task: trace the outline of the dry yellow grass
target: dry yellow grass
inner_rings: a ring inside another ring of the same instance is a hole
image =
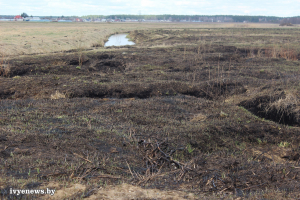
[[[239,197],[231,192],[212,193],[208,195],[198,194],[198,195],[183,191],[173,190],[146,189],[136,186],[128,184],[122,184],[120,185],[103,187],[86,190],[88,187],[79,183],[71,184],[66,187],[60,188],[59,184],[51,182],[47,186],[41,187],[44,189],[49,188],[53,189],[56,188],[54,196],[47,195],[41,196],[41,199],[65,199],[78,195],[82,194],[86,191],[91,192],[92,195],[89,196],[85,199],[94,200],[99,199],[108,200],[112,199],[117,200],[142,199],[157,199],[166,200],[173,199],[171,200],[187,199],[191,200],[196,199],[212,200],[223,199],[230,200],[235,199],[239,200],[245,198]],[[257,193],[252,193],[248,195],[248,199],[252,200],[265,198],[268,199],[295,199],[289,195],[280,191],[267,190]]]
[[[196,115],[190,120],[191,122],[204,121],[207,117],[206,116],[200,113]]]
[[[289,112],[296,112],[294,113],[298,112],[296,111],[298,103],[298,98],[292,93],[287,93],[285,98],[281,98],[278,100],[270,104],[266,109],[267,112],[275,108],[278,112],[287,113],[292,114]]]
[[[53,101],[53,99],[57,99],[66,98],[65,94],[63,94],[58,91],[57,90],[55,94],[51,94],[51,97],[50,97]]]
[[[136,199],[153,199],[157,198],[162,199],[183,199],[188,197],[188,199],[197,199],[193,194],[179,191],[172,190],[168,191],[164,191],[156,189],[143,189],[143,188],[127,184],[122,184],[117,186],[102,188],[95,188],[93,194],[86,199],[113,199],[117,200]],[[75,194],[82,193],[86,190],[86,186],[78,183],[69,186],[68,188],[63,188],[56,191],[54,196],[44,196],[43,199],[61,199],[70,197]],[[46,188],[56,188],[60,186],[56,183],[50,183]]]
[[[116,32],[125,32],[133,30],[152,29],[162,28],[167,29],[198,28],[279,28],[279,24],[266,24],[220,23],[58,23],[12,22],[0,22],[0,54],[7,56],[12,56],[28,54],[45,53],[75,49],[85,49],[90,48],[93,46],[98,46],[97,44],[103,45],[108,36]],[[295,26],[292,28],[296,28],[299,26]]]

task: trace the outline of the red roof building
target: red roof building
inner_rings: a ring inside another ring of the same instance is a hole
[[[15,20],[22,19],[24,18],[19,15],[17,15],[14,17]]]

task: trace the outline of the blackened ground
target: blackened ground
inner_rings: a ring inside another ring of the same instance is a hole
[[[37,188],[51,181],[70,183],[75,180],[94,188],[125,182],[149,188],[187,190],[196,194],[229,193],[244,198],[251,196],[251,192],[259,192],[265,189],[273,189],[296,198],[299,193],[299,175],[300,141],[299,118],[299,63],[295,60],[277,59],[266,57],[264,51],[258,56],[259,50],[252,49],[254,56],[244,49],[228,45],[193,45],[186,46],[182,45],[165,48],[109,48],[110,52],[90,52],[63,54],[52,56],[33,56],[9,61],[10,65],[1,71],[0,84],[0,146],[1,186],[0,195],[4,198],[18,198],[8,194],[10,188]],[[158,30],[154,34],[170,34],[163,37],[166,42],[193,41],[193,36],[176,38],[178,31]],[[136,32],[135,40],[144,40],[145,45],[152,43],[146,33]],[[80,198],[82,193],[72,198]]]

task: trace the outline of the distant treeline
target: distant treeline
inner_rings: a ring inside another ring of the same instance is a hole
[[[65,16],[61,15],[63,16],[33,16],[35,17],[39,17],[43,19],[59,18],[66,18],[64,19],[73,18],[78,18],[78,16]],[[17,15],[0,15],[0,19],[15,19],[13,18]],[[32,18],[32,15],[31,16]]]
[[[296,24],[300,24],[300,15],[299,17],[285,18],[282,20],[281,19],[281,24],[289,24],[287,23]]]
[[[120,19],[143,20],[141,19],[150,20],[167,20],[175,22],[184,21],[191,21],[214,22],[258,22],[265,23],[263,22],[274,23],[283,23],[300,24],[300,16],[292,17],[287,17],[265,16],[251,16],[229,15],[171,15],[167,14],[163,15],[128,15],[122,14],[124,15],[86,15],[79,18],[94,20],[95,19]],[[40,16],[38,17],[48,19],[55,18],[60,18],[67,19],[76,18],[79,16]],[[13,19],[15,15],[0,15],[0,19]]]
[[[150,20],[160,20],[181,21],[211,21],[215,22],[219,20],[219,21],[232,22],[245,22],[243,21],[252,22],[275,22],[279,23],[282,19],[285,19],[282,17],[270,16],[250,16],[228,15],[169,15],[165,14],[167,15],[106,15],[108,16],[100,15],[90,15],[84,16],[81,18],[91,19],[96,18],[117,19],[133,19],[137,20],[141,19]]]

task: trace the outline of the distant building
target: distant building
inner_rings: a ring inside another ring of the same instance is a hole
[[[75,21],[78,22],[83,22],[83,19],[79,18],[76,18]]]
[[[21,15],[16,15],[14,18],[15,21],[23,21],[23,17],[19,16]]]
[[[26,21],[40,21],[41,20],[40,17],[27,17],[22,20]]]

